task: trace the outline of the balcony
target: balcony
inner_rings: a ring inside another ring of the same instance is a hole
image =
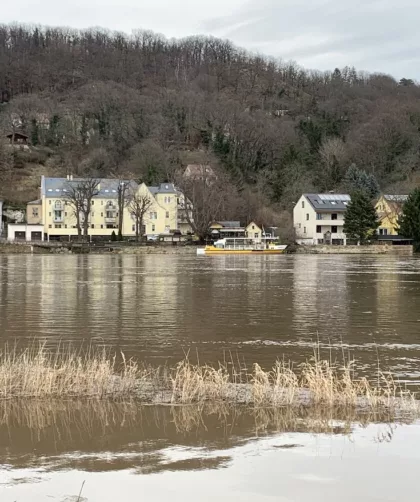
[[[114,224],[116,223],[118,219],[116,218],[118,217],[115,216],[111,217],[105,217],[105,223]]]

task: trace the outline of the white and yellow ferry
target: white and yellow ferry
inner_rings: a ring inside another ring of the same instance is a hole
[[[203,248],[197,248],[197,255],[221,255],[234,254],[243,255],[247,254],[258,255],[262,255],[283,254],[288,246],[284,245],[279,245],[264,239],[260,241],[255,241],[254,239],[244,238],[225,238],[216,241],[213,245],[208,245]]]

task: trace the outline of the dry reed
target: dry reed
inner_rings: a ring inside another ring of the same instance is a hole
[[[141,368],[134,360],[126,360],[123,354],[111,357],[106,351],[89,351],[84,353],[67,350],[48,351],[44,345],[21,352],[6,348],[0,352],[0,398],[27,397],[132,397],[144,402],[159,404],[187,404],[213,402],[220,402],[236,404],[250,404],[257,407],[309,406],[361,408],[367,410],[396,409],[419,414],[420,408],[414,394],[400,386],[391,375],[379,372],[373,382],[357,375],[355,361],[349,361],[342,365],[326,360],[322,360],[317,352],[313,359],[297,367],[278,360],[269,372],[256,363],[251,371],[242,366],[235,368],[232,361],[215,367],[191,363],[186,359],[173,368]]]
[[[15,348],[11,349],[6,346],[0,353],[0,397],[4,398],[21,397],[90,397],[123,396],[133,394],[137,389],[141,375],[137,363],[131,360],[127,361],[122,353],[121,362],[117,365],[116,356],[110,357],[105,350],[93,352],[89,351],[84,353],[67,350],[48,351],[44,344],[20,352]]]

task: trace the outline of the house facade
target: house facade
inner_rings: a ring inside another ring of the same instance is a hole
[[[408,200],[408,195],[382,195],[375,204],[375,207],[380,223],[378,230],[379,236],[398,236],[398,220],[402,213],[404,203]]]
[[[140,232],[144,236],[155,236],[176,232],[187,233],[192,230],[186,221],[181,221],[180,213],[180,206],[183,196],[172,183],[167,183],[151,187],[131,181],[122,181],[114,179],[99,179],[96,191],[98,193],[92,197],[88,225],[88,233],[91,240],[110,239],[113,232],[117,235],[120,218],[118,200],[120,182],[129,185],[126,192],[138,197],[144,197],[150,202],[143,219],[143,227]],[[40,199],[28,203],[26,213],[28,225],[43,225],[45,240],[73,240],[78,238],[77,220],[74,207],[71,201],[70,193],[83,179],[73,179],[70,175],[66,178],[49,178],[43,176],[41,180]],[[136,221],[130,205],[126,203],[123,210],[123,223],[122,232],[124,237],[134,237],[136,233]]]
[[[343,231],[344,219],[344,214],[351,199],[348,194],[327,194],[303,194],[295,206],[293,212],[293,220],[297,244],[315,245],[324,244],[343,245],[347,245],[347,238]]]

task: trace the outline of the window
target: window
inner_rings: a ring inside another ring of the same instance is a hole
[[[101,211],[101,217],[105,216],[104,215],[103,211],[102,213]]]
[[[165,226],[165,233],[169,233],[170,231],[170,226]]]
[[[332,206],[333,205],[336,205],[336,201],[331,201]]]
[[[258,239],[259,238],[259,234],[257,233],[255,233],[254,236],[255,239]]]
[[[306,202],[302,201],[302,208],[305,208],[305,203]]]
[[[65,223],[64,228],[67,228],[67,224],[66,225]]]
[[[164,197],[164,202],[166,205],[167,201],[167,197]]]
[[[322,228],[319,224],[317,227],[316,225],[316,233],[322,233]]]
[[[95,227],[94,223],[93,225],[92,223],[91,228],[94,229]]]
[[[91,216],[94,217],[94,212],[93,213],[92,211]]]
[[[91,203],[91,205],[94,205],[94,200],[92,200]]]
[[[309,221],[309,215],[307,212],[306,216],[306,220]]]
[[[33,217],[37,217],[39,216],[39,212],[38,208],[33,208],[32,211],[32,215]]]
[[[171,197],[168,197],[168,202],[170,205],[171,201]]]
[[[338,233],[338,227],[336,226],[332,226],[331,228],[331,232],[334,233]]]
[[[252,224],[252,230],[256,229],[255,228],[254,224],[253,226]]]
[[[67,212],[66,213],[65,211],[64,216],[67,217]]]
[[[102,230],[104,227],[102,223],[100,227]]]
[[[166,211],[166,218],[169,218],[169,211]]]
[[[301,223],[299,223],[299,230],[301,227]]]
[[[152,232],[155,232],[155,225],[152,225]]]
[[[324,239],[318,239],[318,244],[324,244]]]
[[[332,218],[330,219],[334,220],[338,220],[338,215],[336,214],[332,214]]]
[[[53,204],[52,203],[51,199],[50,201],[49,199],[49,205]]]
[[[379,235],[388,235],[388,229],[384,228],[380,228],[379,231]]]
[[[316,219],[318,220],[322,220],[322,214],[318,213],[316,215]]]
[[[104,205],[104,201],[102,199],[101,201],[101,205],[103,206]]]
[[[52,226],[53,225],[49,224],[49,228],[52,228]]]
[[[306,227],[304,227],[304,232],[306,235]]]
[[[55,227],[57,229],[61,229],[62,228],[61,224],[56,224]]]
[[[51,211],[50,213],[49,211],[49,217],[53,216],[52,215]]]

